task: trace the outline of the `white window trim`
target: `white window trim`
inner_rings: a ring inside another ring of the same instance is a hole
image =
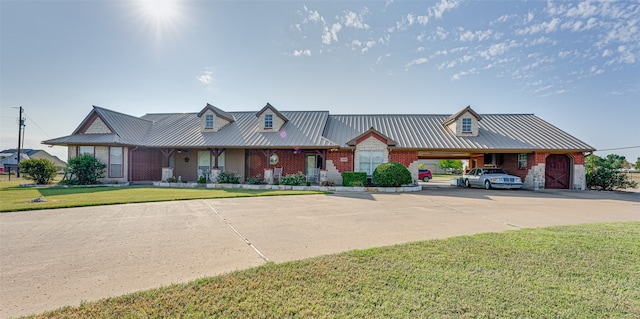
[[[522,154],[518,154],[518,168],[521,169],[526,169],[527,167],[527,154],[525,153],[520,153]]]
[[[205,129],[213,129],[214,127],[214,117],[212,114],[208,114],[206,115],[205,116]]]
[[[358,152],[358,165],[357,170],[358,172],[362,172],[361,168],[359,168],[363,165],[362,160],[362,156],[365,152],[369,154],[368,158],[369,160],[367,171],[365,171],[369,176],[372,175],[372,174],[376,167],[384,163],[385,163],[385,153],[384,151],[372,150],[361,150],[359,151]],[[382,160],[381,162],[374,166],[373,155],[375,153],[379,153],[383,156],[381,156]]]
[[[264,128],[267,129],[273,129],[273,115],[271,114],[265,114],[264,121]]]
[[[462,124],[462,133],[472,133],[472,119],[470,118],[463,118],[461,122]],[[465,121],[468,121],[468,124],[465,124]],[[466,131],[465,128],[468,128]]]
[[[122,147],[109,147],[109,177],[112,178],[120,178],[124,177],[124,148]],[[115,163],[113,162],[112,151],[114,149],[120,149],[120,161],[119,163]],[[113,167],[114,165],[118,165],[120,166],[120,170],[119,175],[114,175],[113,172]]]
[[[79,156],[83,154],[88,154],[92,156],[95,156],[95,146],[81,145],[83,146],[78,146],[77,155]],[[91,148],[91,152],[82,151],[82,148]]]

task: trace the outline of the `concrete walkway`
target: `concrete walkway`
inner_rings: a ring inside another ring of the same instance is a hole
[[[339,194],[184,201],[21,212],[0,214],[0,317],[19,316],[102,298],[257,266],[269,261],[280,262],[357,249],[469,234],[555,225],[619,221],[640,221],[640,193],[622,193],[557,191],[511,191],[432,187],[417,193],[393,194],[350,193]]]

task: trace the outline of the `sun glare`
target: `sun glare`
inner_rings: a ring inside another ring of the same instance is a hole
[[[156,40],[160,40],[166,33],[175,31],[176,25],[180,20],[182,16],[182,9],[180,4],[180,0],[137,0],[137,11],[146,26],[151,27],[155,35]]]

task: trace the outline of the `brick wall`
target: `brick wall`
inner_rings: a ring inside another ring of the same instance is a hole
[[[131,158],[132,172],[131,181],[160,181],[162,177],[162,167],[167,165],[163,165],[164,158],[161,152],[157,149],[140,148],[133,151]]]
[[[305,172],[305,163],[306,153],[293,154],[293,149],[277,149],[275,150],[271,150],[269,154],[277,154],[279,158],[278,163],[274,165],[270,165],[263,151],[261,150],[248,150],[249,154],[249,176],[256,176],[257,174],[264,175],[264,169],[270,167],[270,168],[281,167],[283,168],[283,175],[294,174],[300,172]]]
[[[347,171],[353,171],[353,153],[350,151],[339,151],[335,152],[327,152],[327,160],[332,160],[333,164],[340,173]],[[347,162],[341,162],[339,158],[345,157],[348,159]]]
[[[396,162],[400,163],[406,167],[408,168],[412,163],[418,160],[418,152],[416,151],[392,151],[389,155],[389,161],[392,162]]]
[[[583,153],[573,153],[569,155],[573,158],[574,162],[573,164],[576,165],[584,165],[585,163],[585,157]]]

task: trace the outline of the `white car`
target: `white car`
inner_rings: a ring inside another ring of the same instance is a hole
[[[496,188],[507,189],[518,189],[522,188],[523,184],[520,177],[510,175],[502,169],[496,168],[475,168],[463,175],[462,179],[463,179],[465,186],[470,187],[474,186],[477,187],[483,187],[486,189]]]

